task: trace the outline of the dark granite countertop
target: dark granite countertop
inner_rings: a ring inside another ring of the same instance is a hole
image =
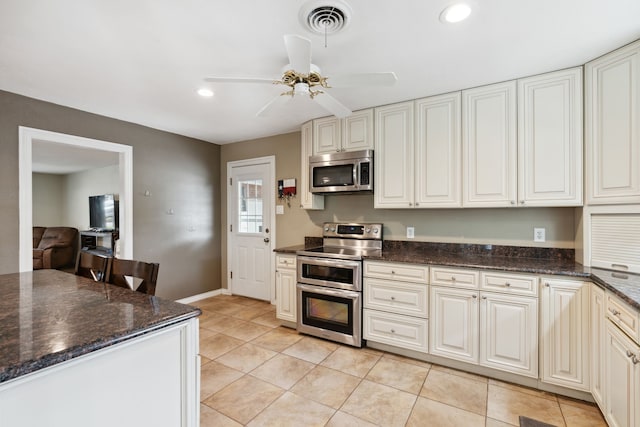
[[[392,262],[425,264],[478,269],[568,276],[590,280],[609,290],[640,311],[640,275],[613,272],[606,270],[586,267],[574,260],[574,249],[565,249],[467,244],[455,244],[426,242],[384,241],[380,255],[364,257],[365,259]],[[321,246],[322,239],[306,237],[305,244],[275,249],[280,253],[296,253],[296,251]]]
[[[0,384],[13,379],[62,362],[136,337],[154,330],[168,326],[199,315],[201,311],[197,308],[103,283],[98,283],[75,275],[54,270],[38,270],[33,272],[0,275]]]

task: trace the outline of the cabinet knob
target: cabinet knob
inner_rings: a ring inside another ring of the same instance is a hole
[[[451,279],[452,282],[456,282],[456,277],[454,276],[452,276]]]
[[[394,331],[396,330],[392,329],[389,331],[393,334],[396,332]]]
[[[548,282],[545,282],[544,286],[547,287],[549,287],[550,286]]]
[[[520,204],[524,205],[525,204],[525,200],[521,200],[520,203]]]
[[[409,205],[410,206],[414,205],[410,202]]]
[[[637,355],[633,355],[631,359],[634,365],[639,363],[640,361],[636,356]]]
[[[477,295],[472,295],[472,298],[477,299]]]
[[[395,301],[395,296],[391,296],[390,299],[393,301]]]
[[[485,296],[483,296],[482,299],[485,300],[488,298]]]
[[[614,316],[619,316],[621,313],[615,309],[612,309],[611,311]]]
[[[419,206],[419,203],[415,203],[415,206]]]
[[[516,204],[515,200],[511,200],[510,203],[511,205],[515,205]]]
[[[629,351],[631,350],[626,350],[626,353],[627,357],[632,357],[634,355],[633,352]]]
[[[512,285],[508,282],[506,282],[505,285],[506,287],[510,287]]]
[[[393,270],[392,269],[391,274],[395,274],[395,271]]]

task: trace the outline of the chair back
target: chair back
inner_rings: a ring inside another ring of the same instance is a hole
[[[132,289],[126,277],[142,280],[135,290],[150,295],[155,295],[158,271],[159,267],[159,263],[150,263],[134,260],[130,260],[114,258],[112,260],[110,272],[107,281],[112,284]]]
[[[81,276],[89,278],[94,280],[103,282],[108,280],[108,277],[112,258],[87,252],[80,251],[77,257],[75,270],[75,274]]]

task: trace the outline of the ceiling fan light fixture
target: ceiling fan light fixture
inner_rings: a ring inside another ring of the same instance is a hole
[[[446,23],[455,23],[460,22],[468,18],[471,13],[471,7],[466,3],[455,3],[448,6],[441,12],[440,17],[441,22]]]
[[[310,96],[310,91],[309,86],[307,83],[299,82],[301,83],[296,83],[293,88],[293,94],[297,96],[300,96],[305,95]]]
[[[201,88],[197,90],[198,95],[199,95],[202,97],[211,97],[215,94],[214,93],[211,89],[205,88]]]

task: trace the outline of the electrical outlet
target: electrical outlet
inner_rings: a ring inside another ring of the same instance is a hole
[[[284,206],[282,205],[276,205],[276,213],[277,215],[281,215],[284,214]]]
[[[406,230],[406,237],[411,239],[415,237],[415,228],[413,227],[407,227]]]
[[[534,242],[544,242],[546,241],[545,230],[546,232],[545,228],[534,228]]]

